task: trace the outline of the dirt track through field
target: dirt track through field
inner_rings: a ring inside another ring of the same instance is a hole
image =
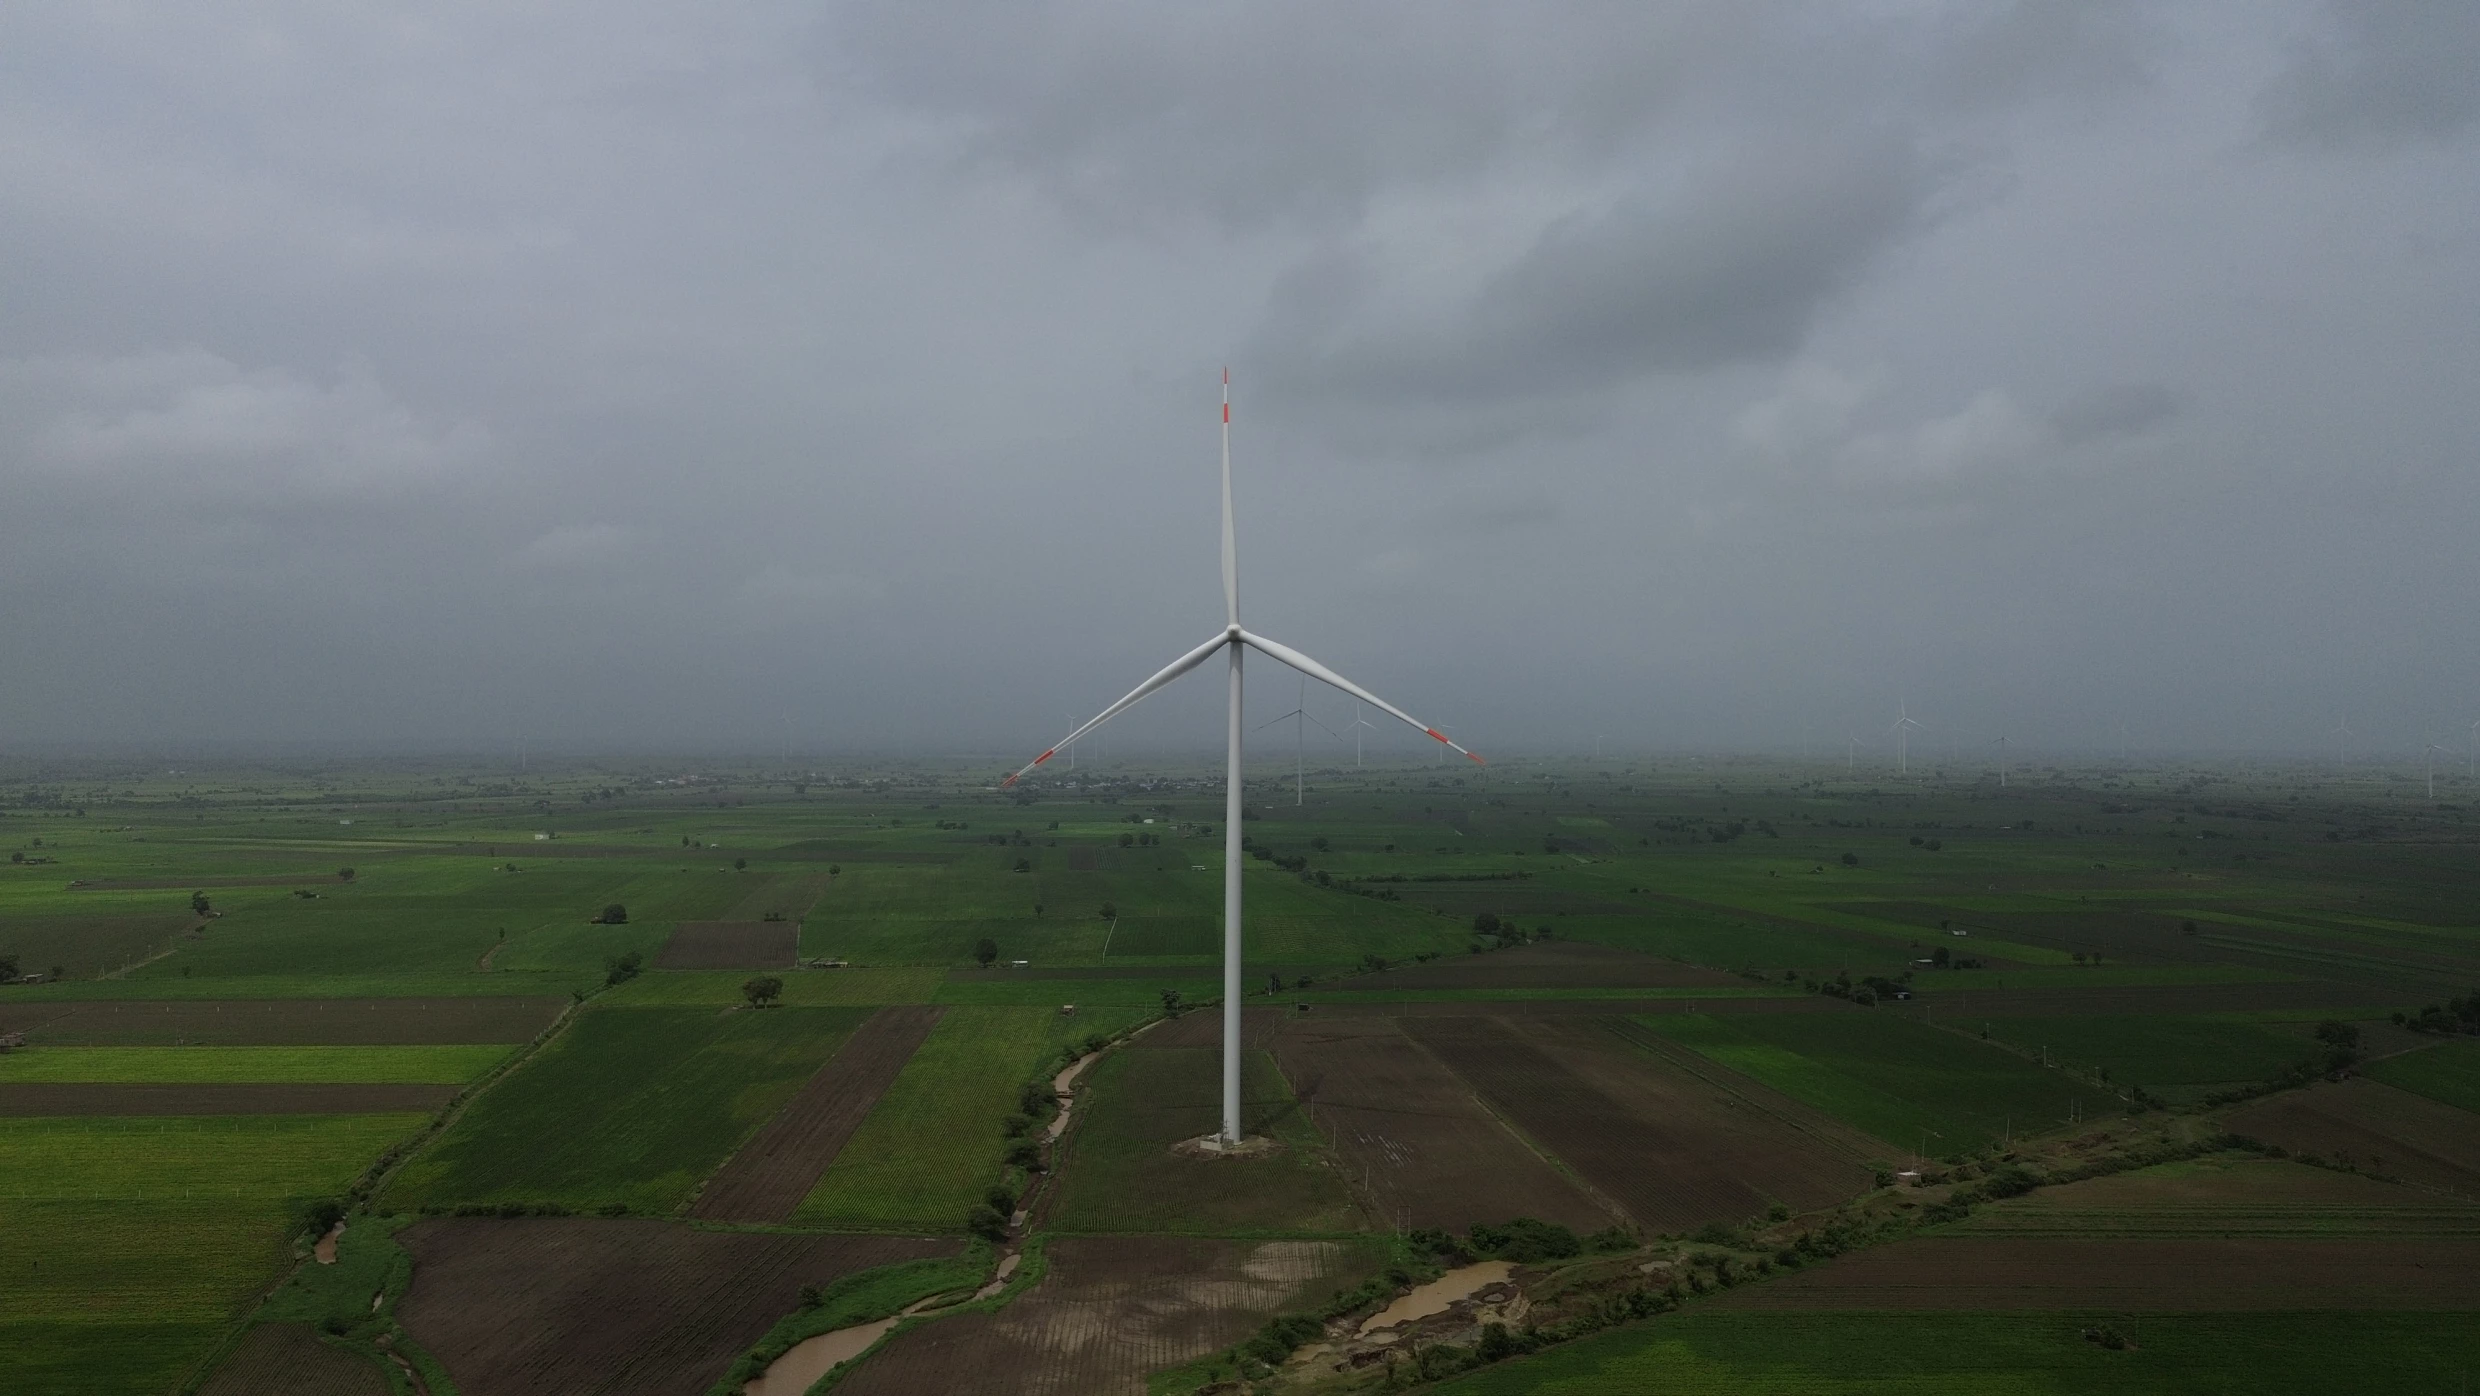
[[[1783,1099],[1728,1089],[1632,1046],[1591,1020],[1404,1019],[1403,1029],[1472,1085],[1493,1108],[1622,1205],[1649,1231],[1686,1231],[1708,1221],[1744,1221],[1778,1200],[1800,1210],[1832,1205],[1864,1190],[1871,1180],[1858,1161],[1867,1145],[1851,1132]]]
[[[1048,1272],[1039,1284],[997,1313],[970,1313],[939,1319],[897,1337],[835,1386],[837,1396],[918,1396],[922,1393],[972,1392],[979,1396],[1144,1396],[1146,1373],[1196,1358],[1247,1336],[1272,1314],[1356,1284],[1380,1264],[1376,1249],[1323,1241],[1235,1241],[1161,1238],[1077,1237],[1052,1239],[1047,1246]]]
[[[699,921],[679,923],[656,958],[657,969],[790,969],[797,961],[798,921]]]
[[[0,1117],[288,1115],[431,1113],[443,1108],[459,1088],[452,1085],[402,1084],[264,1084],[0,1083]]]
[[[51,1001],[0,1006],[0,1031],[27,1031],[30,1043],[56,1045],[394,1045],[526,1042],[553,1022],[566,1001],[547,997],[464,997],[456,998]]]
[[[1877,1248],[1729,1292],[1711,1301],[1720,1307],[1775,1310],[1997,1311],[2094,1309],[2184,1312],[2367,1309],[2460,1310],[2480,1307],[2480,1239],[2176,1239],[2042,1240],[1966,1237],[1926,1237]]]
[[[2480,1117],[2365,1077],[2279,1094],[2231,1113],[2225,1125],[2233,1132],[2300,1153],[2470,1197],[2480,1194]]]
[[[376,1363],[321,1341],[315,1330],[305,1324],[284,1323],[255,1326],[199,1390],[196,1396],[389,1396],[391,1385]]]
[[[787,1221],[941,1018],[945,1009],[928,1004],[882,1007],[852,1033],[832,1058],[822,1065],[783,1109],[721,1167],[691,1209],[701,1219],[772,1223]]]
[[[1517,1138],[1475,1099],[1472,1089],[1387,1019],[1338,1017],[1318,1024],[1292,1024],[1274,1040],[1274,1053],[1314,1127],[1328,1137],[1346,1165],[1347,1176],[1367,1194],[1373,1214],[1401,1227],[1437,1227],[1462,1233],[1478,1222],[1497,1223],[1525,1215],[1588,1233],[1621,1221]]]
[[[799,1289],[883,1264],[962,1252],[960,1240],[711,1231],[659,1220],[552,1219],[432,1219],[410,1227],[398,1237],[414,1258],[413,1280],[396,1313],[418,1342],[444,1365],[464,1396],[700,1396],[747,1346],[798,1305]]]

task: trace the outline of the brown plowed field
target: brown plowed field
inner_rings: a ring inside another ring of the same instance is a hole
[[[189,1116],[293,1114],[428,1114],[443,1108],[459,1088],[450,1084],[246,1084],[0,1083],[0,1117],[73,1116]]]
[[[57,967],[68,978],[85,978],[139,962],[161,949],[198,920],[184,909],[178,912],[137,915],[0,915],[0,953],[17,955],[24,970],[47,973]]]
[[[2287,1239],[2037,1240],[1959,1236],[1920,1238],[1862,1252],[1768,1281],[1740,1287],[1711,1301],[1723,1307],[1780,1310],[2054,1310],[2185,1311],[2387,1309],[2462,1310],[2480,1307],[2480,1237],[2422,1240],[2389,1238]]]
[[[1621,1203],[1646,1230],[1676,1233],[1710,1221],[1742,1221],[1779,1200],[1801,1210],[1831,1205],[1865,1190],[1871,1180],[1858,1161],[1865,1148],[1849,1130],[1759,1088],[1733,1090],[1631,1046],[1603,1026],[1576,1020],[1406,1018],[1403,1029],[1471,1084],[1496,1111],[1555,1153],[1601,1192]]]
[[[2372,1172],[2469,1196],[2480,1192],[2480,1116],[2366,1078],[2282,1093],[2247,1106],[2228,1115],[2225,1126],[2235,1133]]]
[[[1383,1265],[1377,1248],[1322,1241],[1259,1242],[1080,1236],[1054,1239],[1047,1245],[1048,1272],[1036,1287],[997,1313],[970,1313],[933,1321],[899,1336],[834,1387],[838,1396],[921,1396],[925,1393],[973,1393],[977,1396],[1144,1396],[1146,1373],[1193,1359],[1245,1337],[1274,1313],[1350,1288]]]
[[[1730,974],[1624,950],[1579,941],[1547,941],[1481,955],[1449,956],[1429,964],[1418,964],[1376,975],[1342,981],[1339,986],[1392,990],[1451,988],[1529,989],[1534,988],[1623,988],[1746,987],[1748,982]]]
[[[1437,1227],[1460,1233],[1478,1223],[1530,1216],[1590,1233],[1620,1220],[1511,1133],[1475,1099],[1472,1089],[1385,1018],[1335,1018],[1321,1024],[1293,1024],[1275,1039],[1274,1054],[1314,1125],[1331,1140],[1351,1179],[1367,1194],[1372,1214],[1401,1227]]]
[[[566,1001],[544,997],[463,997],[439,999],[311,999],[60,1002],[0,1005],[0,1031],[27,1031],[30,1043],[58,1045],[375,1045],[525,1042],[550,1025]]]
[[[321,1341],[314,1329],[304,1324],[264,1324],[251,1329],[239,1345],[198,1392],[196,1396],[390,1396],[393,1387],[376,1362]]]
[[[883,1264],[961,1252],[960,1240],[711,1231],[649,1219],[426,1219],[398,1235],[414,1259],[413,1280],[396,1313],[417,1341],[446,1367],[464,1396],[700,1396],[744,1349],[798,1304],[800,1289]]]
[[[793,967],[797,958],[798,922],[732,921],[680,922],[656,958],[658,969],[787,969]]]
[[[711,1220],[786,1222],[941,1017],[945,1009],[928,1004],[883,1007],[863,1023],[775,1117],[723,1165],[697,1200],[691,1215]]]

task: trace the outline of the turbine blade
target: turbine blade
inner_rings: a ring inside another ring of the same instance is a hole
[[[1477,764],[1486,764],[1481,757],[1451,740],[1438,731],[1302,653],[1242,629],[1237,636],[1241,641],[1305,675],[1334,687],[1379,709],[1465,756]]]
[[[1238,623],[1236,547],[1230,456],[1230,404],[1229,371],[1225,366],[1223,375],[1221,487],[1222,555],[1222,576],[1227,606],[1227,624],[1236,627]]]
[[[1253,730],[1261,731],[1280,722],[1289,720],[1296,716],[1306,716],[1297,709],[1257,725]]]
[[[1301,715],[1310,723],[1318,726],[1330,736],[1340,740],[1342,735],[1334,729],[1329,727],[1321,721],[1303,711]]]
[[[1230,634],[1219,635],[1185,655],[1150,678],[1127,695],[1047,749],[1041,754],[1001,782],[1002,787],[1010,786],[1023,776],[1107,721],[1198,666],[1232,642]]]

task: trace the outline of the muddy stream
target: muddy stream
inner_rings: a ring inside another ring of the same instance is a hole
[[[1457,1301],[1468,1298],[1482,1289],[1508,1279],[1514,1266],[1507,1261],[1487,1261],[1449,1271],[1440,1278],[1415,1288],[1363,1323],[1358,1331],[1361,1337],[1381,1329],[1408,1323],[1446,1311]]]
[[[766,1371],[743,1387],[743,1396],[798,1396],[834,1368],[861,1355],[906,1317],[945,1307],[936,1296],[916,1303],[890,1317],[817,1335],[798,1343],[769,1365]],[[958,1304],[991,1297],[1004,1288],[1016,1269],[1021,1256],[1011,1253],[1002,1258],[992,1279],[967,1299],[952,1302]]]

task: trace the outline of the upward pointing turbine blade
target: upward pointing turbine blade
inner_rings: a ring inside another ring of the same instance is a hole
[[[1238,626],[1236,542],[1232,488],[1230,444],[1230,397],[1229,372],[1227,366],[1222,373],[1223,389],[1221,451],[1221,553],[1223,585],[1226,597],[1227,625],[1236,630]]]
[[[1372,705],[1479,764],[1486,764],[1483,758],[1454,742],[1437,730],[1297,650],[1241,629],[1237,639],[1309,677],[1314,678]]]
[[[1130,693],[1072,732],[1001,782],[1003,788],[1013,784],[1023,776],[1107,721],[1193,669],[1232,642],[1231,636],[1227,633],[1219,635],[1185,655],[1143,683]]]

